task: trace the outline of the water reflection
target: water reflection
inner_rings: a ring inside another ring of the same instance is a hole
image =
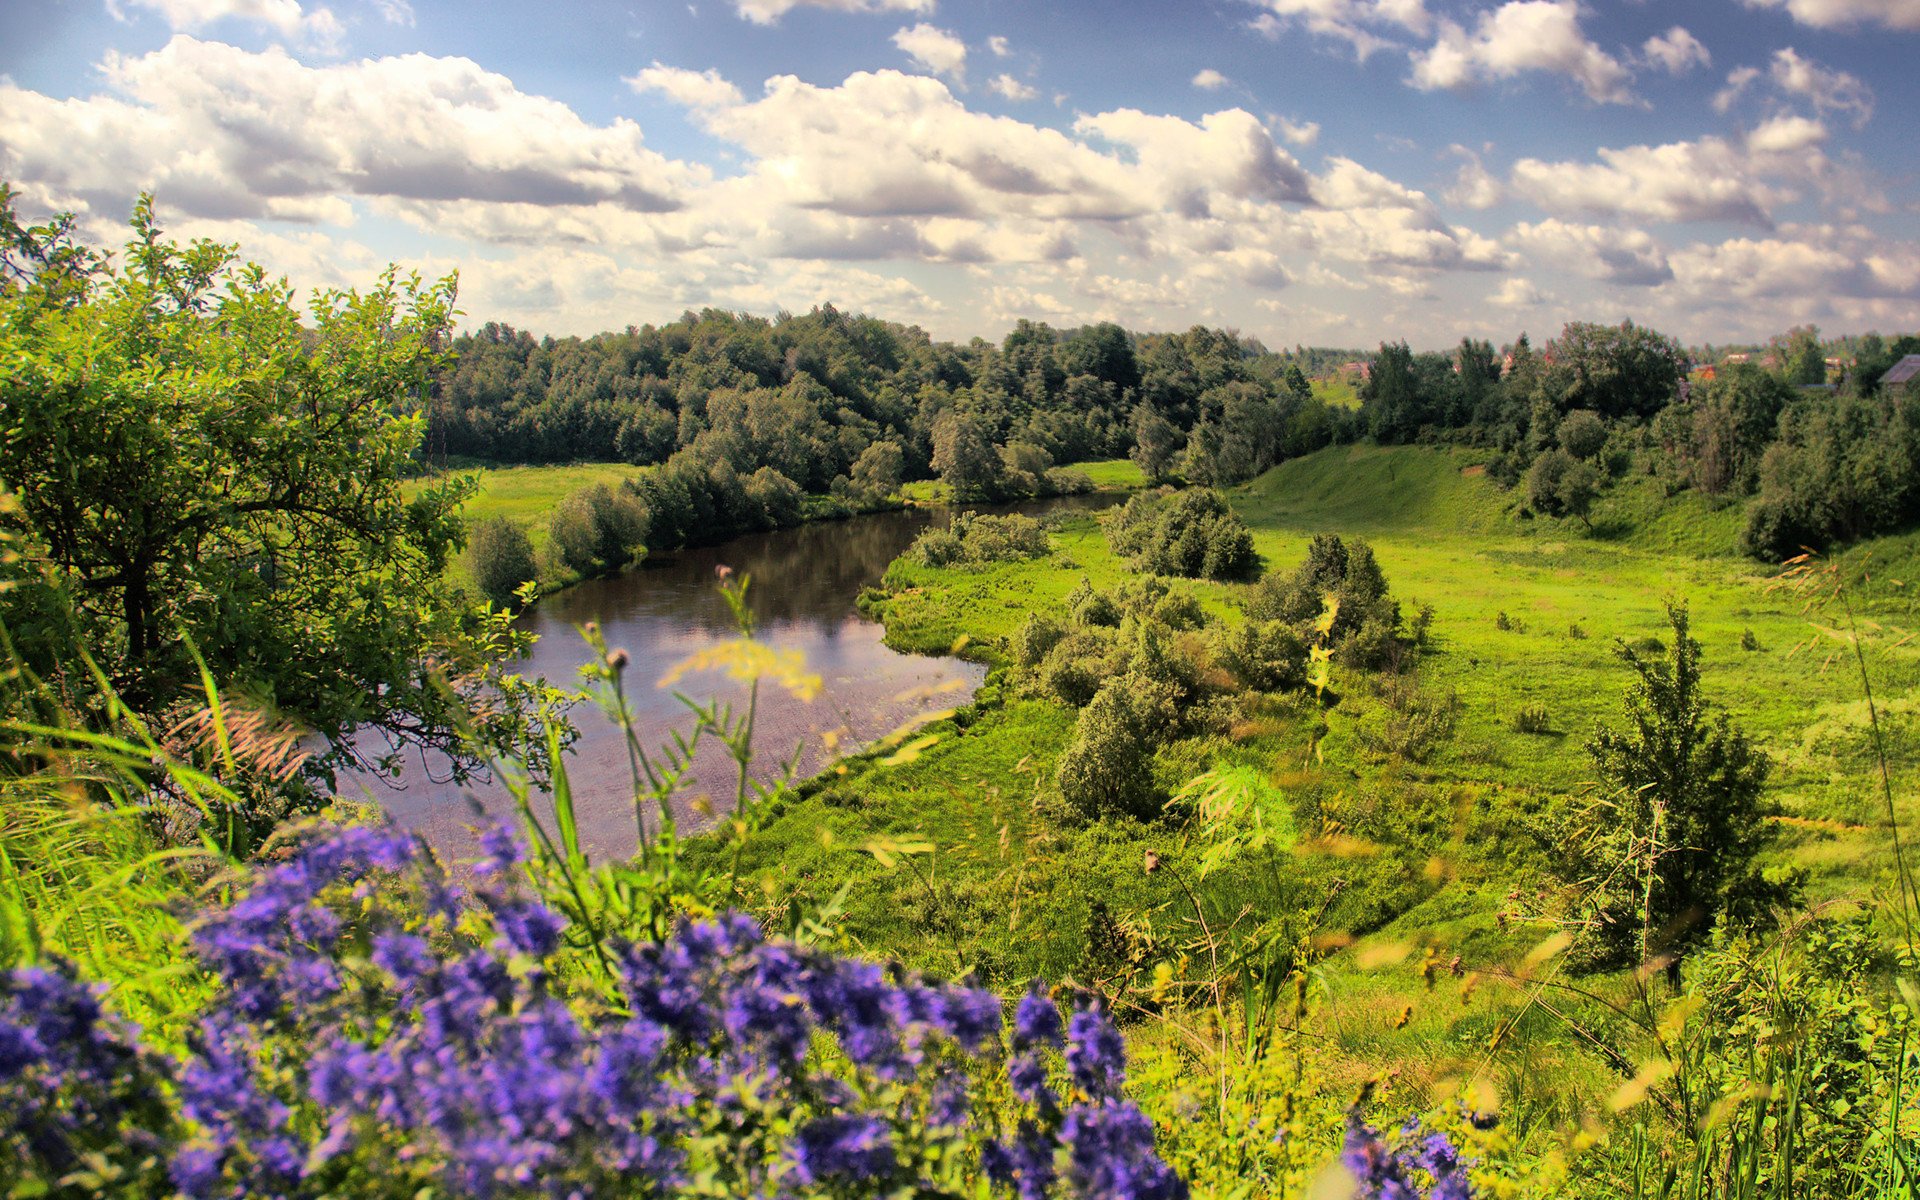
[[[811,525],[659,557],[618,578],[591,581],[543,599],[521,619],[540,639],[522,671],[573,687],[589,654],[577,627],[598,621],[608,645],[629,651],[629,694],[645,744],[655,746],[693,723],[684,706],[654,682],[683,659],[735,636],[732,614],[715,587],[717,566],[751,575],[757,637],[778,648],[799,650],[824,686],[813,702],[800,702],[770,683],[763,685],[755,738],[756,759],[766,764],[798,753],[802,775],[821,770],[835,757],[920,717],[964,703],[985,674],[975,663],[900,654],[881,644],[882,628],[858,614],[854,600],[921,531],[947,515],[937,510],[914,510]],[[620,732],[588,704],[570,714],[581,731],[568,762],[582,837],[596,856],[625,856],[636,847],[629,763]],[[444,782],[445,771],[415,757],[398,782],[342,778],[342,792],[371,795],[399,822],[420,832],[452,858],[469,854],[474,805],[500,812],[507,802],[505,790],[488,781],[459,788]],[[674,806],[683,830],[703,828],[731,803],[735,776],[722,746],[704,747]],[[745,689],[716,672],[688,676],[677,686],[691,696],[745,702]],[[1029,510],[1104,506],[1109,497],[1080,497],[1023,507]]]

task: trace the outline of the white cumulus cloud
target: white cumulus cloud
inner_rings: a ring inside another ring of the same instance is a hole
[[[1711,65],[1711,55],[1705,46],[1689,31],[1677,24],[1664,34],[1649,38],[1643,45],[1643,53],[1647,61],[1660,67],[1675,76],[1683,75],[1696,67],[1705,67]]]
[[[635,92],[657,92],[688,108],[700,109],[720,107],[741,103],[742,96],[738,88],[711,68],[701,72],[655,63],[625,80]]]
[[[559,102],[521,92],[507,79],[464,59],[414,55],[319,67],[304,65],[277,47],[258,54],[177,34],[164,48],[142,56],[108,55],[99,68],[114,93],[62,100],[0,81],[0,173],[34,179],[47,194],[77,208],[121,213],[138,190],[154,190],[169,208],[205,218],[272,217],[302,221],[351,221],[347,196],[427,201],[469,199],[543,206],[606,204],[636,212],[677,208],[685,189],[706,177],[706,169],[673,162],[643,146],[640,128],[628,120],[593,126]]]
[[[848,13],[893,12],[933,13],[937,0],[732,0],[739,16],[756,24],[769,25],[776,23],[789,12],[798,8],[813,8]]]
[[[967,52],[966,44],[951,32],[926,23],[922,23],[901,29],[893,35],[892,42],[917,63],[929,70],[958,80],[963,77]]]
[[[1508,80],[1532,72],[1550,72],[1570,77],[1594,102],[1627,104],[1634,100],[1627,88],[1632,73],[1618,60],[1589,40],[1581,28],[1577,0],[1511,0],[1495,10],[1481,14],[1472,32],[1451,21],[1441,21],[1438,39],[1432,47],[1413,56],[1412,84],[1423,90],[1462,90],[1481,83]]]
[[[1217,70],[1210,68],[1199,70],[1191,79],[1191,86],[1204,90],[1212,91],[1221,89],[1229,85],[1230,81],[1226,76]]]
[[[308,11],[296,0],[108,0],[107,9],[117,20],[130,20],[130,9],[143,9],[156,13],[175,31],[196,32],[225,21],[239,21],[271,29],[282,37],[326,49],[333,49],[344,32],[342,24],[330,9],[323,7]]]
[[[1396,45],[1392,35],[1406,33],[1425,35],[1434,23],[1422,0],[1251,0],[1264,10],[1252,23],[1253,28],[1274,39],[1290,28],[1301,27],[1316,35],[1345,41],[1362,62],[1377,51]]]
[[[1742,0],[1749,9],[1785,9],[1797,22],[1817,28],[1843,28],[1874,24],[1901,30],[1920,30],[1920,0]]]
[[[1007,100],[1013,102],[1025,102],[1036,98],[1038,94],[1037,90],[1006,73],[1002,73],[991,80],[988,85],[989,90]]]

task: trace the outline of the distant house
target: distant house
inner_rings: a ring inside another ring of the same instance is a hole
[[[1920,377],[1920,354],[1910,354],[1903,358],[1880,377],[1879,386],[1883,388],[1899,388],[1905,390],[1914,390],[1914,381]]]

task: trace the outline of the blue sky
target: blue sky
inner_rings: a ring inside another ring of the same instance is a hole
[[[502,319],[542,333],[594,333],[710,305],[766,313],[827,302],[921,325],[942,338],[998,337],[1020,316],[1066,325],[1109,318],[1142,330],[1225,324],[1273,343],[1364,345],[1403,336],[1421,348],[1630,316],[1692,342],[1760,339],[1801,322],[1835,333],[1920,329],[1920,167],[1914,152],[1920,0],[1215,0],[1142,4],[927,0],[711,0],[531,5],[372,0],[45,0],[0,7],[0,171],[32,209],[80,212],[94,238],[114,242],[135,194],[150,189],[175,234],[221,238],[303,287],[362,284],[390,260],[436,275],[457,268],[468,320]]]

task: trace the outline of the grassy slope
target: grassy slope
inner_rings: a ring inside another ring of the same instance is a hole
[[[1495,982],[1425,991],[1410,968],[1423,944],[1475,964],[1508,960],[1540,935],[1502,920],[1514,892],[1544,883],[1543,849],[1526,824],[1584,791],[1589,773],[1581,743],[1597,720],[1617,721],[1629,673],[1613,654],[1613,641],[1663,635],[1665,597],[1688,599],[1707,658],[1711,690],[1776,759],[1775,795],[1794,818],[1783,853],[1812,870],[1816,898],[1859,893],[1888,862],[1857,676],[1816,627],[1834,620],[1770,581],[1770,570],[1727,553],[1740,515],[1687,496],[1665,503],[1648,480],[1623,480],[1596,513],[1594,532],[1574,522],[1520,520],[1467,455],[1416,448],[1340,447],[1294,462],[1231,492],[1271,570],[1291,569],[1315,531],[1368,537],[1403,604],[1432,603],[1438,646],[1421,667],[1425,687],[1457,690],[1465,706],[1456,738],[1423,764],[1369,752],[1361,737],[1385,712],[1358,687],[1329,715],[1322,762],[1305,756],[1301,718],[1284,714],[1228,744],[1191,745],[1161,766],[1171,784],[1221,755],[1259,766],[1307,824],[1322,816],[1352,827],[1403,832],[1414,855],[1380,862],[1297,855],[1303,886],[1337,877],[1346,886],[1326,925],[1373,932],[1322,968],[1317,1023],[1351,1084],[1376,1069],[1395,1068],[1410,1099],[1432,1080],[1480,1067],[1561,1119],[1609,1084],[1605,1068],[1566,1044],[1567,1030],[1515,989]],[[1166,928],[1184,904],[1160,876],[1149,882],[1132,866],[1146,849],[1170,850],[1178,831],[1119,823],[1080,828],[1049,811],[1046,778],[1069,729],[1066,713],[1036,702],[997,709],[989,687],[979,717],[900,768],[859,764],[781,819],[753,859],[771,908],[796,891],[825,896],[851,880],[848,929],[868,948],[941,969],[978,964],[1015,979],[1024,971],[1097,975],[1094,904]],[[882,610],[893,644],[937,653],[968,637],[965,652],[990,660],[1029,611],[1054,609],[1083,576],[1106,587],[1128,575],[1089,519],[1064,525],[1051,558],[1033,563],[941,572],[897,562]],[[1868,656],[1895,748],[1897,794],[1913,794],[1920,670],[1914,645],[1897,645],[1912,599],[1896,579],[1920,564],[1919,534],[1858,549],[1844,560],[1855,578],[1863,561],[1879,567],[1863,594],[1880,620]],[[873,831],[930,841],[932,853],[888,868],[853,848]],[[1529,704],[1547,709],[1556,733],[1529,736],[1512,730],[1512,713]],[[1484,1054],[1488,1036],[1504,1018],[1524,1018],[1497,1066]],[[1214,611],[1228,611],[1235,587],[1191,584]],[[1740,649],[1748,629],[1760,648]]]

